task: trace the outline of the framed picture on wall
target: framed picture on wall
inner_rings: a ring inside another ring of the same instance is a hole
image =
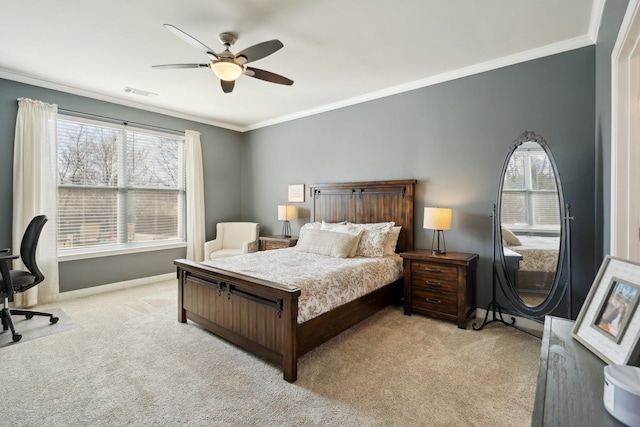
[[[300,184],[296,185],[289,185],[288,188],[288,202],[303,202],[305,201],[304,194],[304,184]]]
[[[609,364],[627,364],[636,361],[640,353],[640,313],[637,309],[640,298],[640,285],[637,281],[640,277],[640,264],[607,255],[601,266],[577,318],[572,333],[573,337],[584,345],[596,355]]]

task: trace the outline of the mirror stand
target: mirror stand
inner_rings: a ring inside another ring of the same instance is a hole
[[[496,229],[496,205],[494,204],[491,216],[492,218],[492,247],[494,248],[493,252],[492,269],[492,301],[488,304],[482,324],[478,327],[476,327],[476,323],[472,324],[472,328],[477,331],[481,330],[487,325],[495,322],[499,322],[507,326],[515,327],[515,317],[511,316],[511,322],[504,321],[501,304],[497,301],[496,288],[496,256],[495,245],[496,233],[498,232],[499,226]],[[492,318],[488,319],[491,312]]]

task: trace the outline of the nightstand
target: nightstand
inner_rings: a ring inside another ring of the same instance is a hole
[[[298,236],[284,237],[280,235],[274,236],[265,236],[259,237],[259,249],[260,251],[276,249],[279,249],[296,246],[298,240]]]
[[[444,254],[432,254],[431,250],[417,249],[399,254],[404,260],[404,315],[410,315],[414,312],[457,322],[458,328],[466,329],[468,318],[475,312],[476,265],[479,255],[470,253],[448,252]]]

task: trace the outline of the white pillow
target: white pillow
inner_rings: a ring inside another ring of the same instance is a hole
[[[390,232],[395,223],[393,222],[387,222],[383,223],[355,224],[348,223],[351,225],[359,229],[363,230],[355,255],[365,257],[380,257],[384,256],[386,243]]]
[[[353,247],[348,257],[354,257],[358,248],[358,244],[363,233],[362,229],[355,226],[346,222],[334,223],[327,223],[323,221],[321,226],[321,230],[324,230],[352,235],[357,236],[357,243]]]
[[[307,230],[312,229],[320,229],[320,228],[322,224],[321,222],[308,222],[310,223],[305,223],[300,229],[299,235],[299,239],[301,239]]]
[[[340,258],[347,258],[353,247],[358,245],[359,235],[355,235],[325,230],[313,229],[307,229],[302,238],[300,238],[296,246],[297,250],[311,253]]]
[[[384,255],[391,255],[395,254],[396,247],[400,232],[402,227],[400,226],[393,226],[390,231],[388,235],[387,242],[386,240],[384,251]]]
[[[501,227],[502,233],[502,237],[507,246],[520,246],[521,242],[517,236],[512,232],[508,229],[504,227]]]

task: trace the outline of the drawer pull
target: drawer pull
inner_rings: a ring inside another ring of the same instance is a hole
[[[425,267],[425,271],[440,273],[442,270],[439,268],[435,268]]]
[[[443,286],[443,284],[439,282],[435,282],[427,280],[425,280],[425,283],[429,285],[436,286]]]
[[[432,303],[436,304],[440,304],[443,302],[441,301],[436,299],[426,298],[425,299],[426,301]]]

